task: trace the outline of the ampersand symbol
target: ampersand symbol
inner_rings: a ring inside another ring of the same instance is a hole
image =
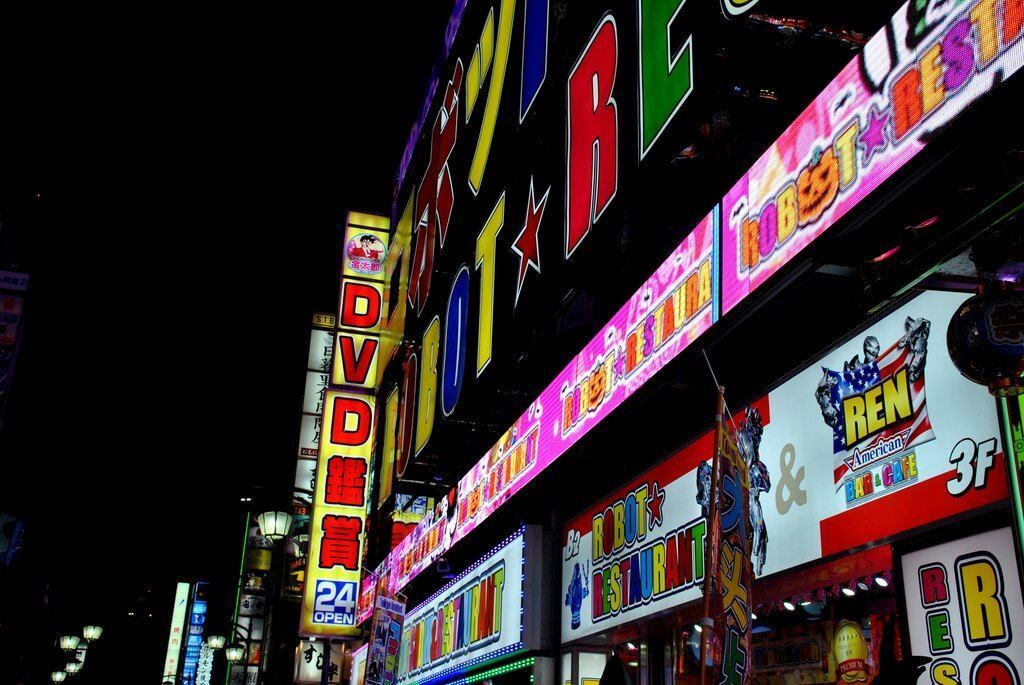
[[[780,464],[781,480],[779,486],[776,490],[776,503],[777,509],[781,515],[787,514],[794,503],[798,506],[804,506],[807,501],[807,492],[801,486],[805,477],[805,469],[801,465],[794,475],[793,468],[796,462],[795,447],[790,443],[783,447],[780,457]]]

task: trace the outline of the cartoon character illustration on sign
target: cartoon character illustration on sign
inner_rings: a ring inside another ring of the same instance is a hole
[[[750,481],[749,500],[750,522],[753,533],[752,554],[756,574],[760,576],[766,561],[767,544],[768,538],[760,495],[771,490],[771,478],[767,467],[760,457],[759,448],[764,431],[763,421],[758,408],[750,407],[746,413],[746,419],[737,433],[737,443],[741,454],[748,468]]]
[[[760,457],[759,448],[764,431],[762,418],[757,408],[751,407],[746,411],[746,419],[737,431],[737,446],[749,471],[750,489],[748,494],[749,508],[749,523],[753,531],[752,558],[756,573],[760,574],[766,562],[768,536],[760,495],[771,490],[771,478],[767,467]],[[712,469],[710,461],[702,461],[696,470],[696,501],[701,507],[703,516],[708,517],[711,493],[711,481]]]
[[[589,596],[589,590],[587,585],[583,579],[583,575],[589,575],[589,562],[586,562],[582,575],[579,562],[575,564],[572,577],[569,583],[566,596],[564,601],[565,605],[569,607],[571,612],[571,628],[575,630],[579,628],[581,624],[581,610],[584,599]]]
[[[858,354],[843,363],[841,372],[825,367],[814,394],[824,422],[833,431],[834,477],[837,487],[846,480],[848,504],[875,496],[877,483],[890,478],[886,475],[874,480],[871,470],[885,462],[899,473],[891,479],[893,484],[916,478],[916,463],[913,459],[897,464],[888,462],[908,453],[909,448],[934,439],[925,398],[925,371],[930,320],[908,316],[904,323],[904,334],[884,351],[876,336],[867,336],[863,343],[863,361]]]
[[[386,256],[385,246],[381,239],[370,233],[362,233],[349,240],[346,247],[346,253],[349,268],[354,272],[367,275],[377,275],[381,273]]]
[[[905,322],[905,334],[897,344],[900,349],[908,348],[910,356],[910,362],[908,366],[910,373],[910,381],[916,381],[923,376],[927,352],[927,342],[930,331],[930,322],[923,318],[914,319],[908,316]]]

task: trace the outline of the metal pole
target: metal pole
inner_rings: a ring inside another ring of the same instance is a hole
[[[718,503],[718,477],[720,466],[720,454],[724,428],[723,417],[725,409],[724,387],[718,385],[715,420],[715,437],[709,498],[708,515],[708,534],[705,548],[708,552],[703,597],[703,609],[701,621],[700,664],[700,685],[706,685],[706,658],[708,651],[709,632],[714,628],[714,623],[710,616],[711,612],[711,595],[717,573],[717,551],[716,526]]]

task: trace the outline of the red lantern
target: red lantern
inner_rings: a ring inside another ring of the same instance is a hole
[[[1014,396],[1024,393],[1024,294],[1013,289],[1013,285],[996,282],[982,287],[981,292],[964,302],[952,317],[947,332],[947,344],[952,361],[963,375],[974,382],[987,386],[992,395],[1004,397]]]

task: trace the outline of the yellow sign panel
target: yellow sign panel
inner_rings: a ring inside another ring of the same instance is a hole
[[[324,415],[310,525],[310,542],[306,582],[304,587],[300,631],[304,635],[343,637],[357,635],[356,606],[359,591],[372,451],[374,443],[375,400],[372,396],[332,389],[326,392]]]
[[[387,230],[381,231],[364,228],[350,223],[346,227],[345,239],[342,262],[342,276],[382,282],[385,277],[385,263],[387,259],[389,243],[389,234]]]

